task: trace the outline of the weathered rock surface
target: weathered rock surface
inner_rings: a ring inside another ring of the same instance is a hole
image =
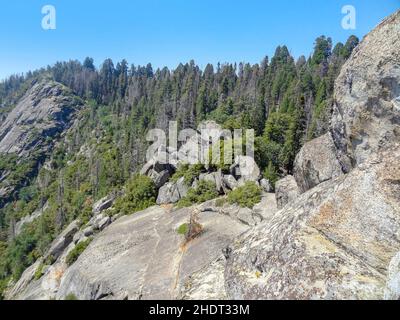
[[[274,194],[267,193],[263,193],[261,199],[260,203],[255,205],[252,209],[248,208],[242,208],[236,205],[232,205],[226,204],[220,208],[215,207],[215,202],[216,201],[211,201],[204,204],[199,207],[203,210],[210,210],[218,211],[222,214],[229,216],[234,219],[249,226],[253,227],[257,225],[266,220],[270,220],[277,210],[276,201]],[[210,205],[213,205],[212,207],[210,209]]]
[[[236,179],[235,179],[233,175],[224,175],[223,178],[223,182],[226,186],[228,188],[231,190],[233,190],[238,187],[238,183]]]
[[[171,175],[171,172],[168,170],[164,170],[160,172],[152,171],[149,176],[153,181],[157,189],[161,188],[169,179]]]
[[[57,138],[71,125],[74,113],[82,104],[81,100],[75,97],[68,88],[58,83],[46,80],[33,82],[32,86],[9,113],[0,127],[0,153],[11,153],[17,155],[17,161],[30,159],[36,162],[42,161],[51,151]],[[10,198],[17,189],[21,187],[7,180],[8,172],[0,172],[0,206],[3,206]],[[33,174],[33,172],[26,172],[26,178]],[[34,160],[32,156],[33,151],[35,155]]]
[[[227,300],[224,281],[225,257],[221,256],[216,260],[197,272],[194,273],[187,278],[183,285],[182,291],[178,297],[178,299],[187,300]]]
[[[68,254],[80,240],[85,238],[82,231],[76,233],[73,241],[65,249],[53,265],[44,269],[42,278],[34,281],[34,274],[41,263],[42,259],[25,271],[21,279],[7,295],[7,299],[63,299],[68,293],[73,293],[80,299],[219,299],[226,298],[224,279],[225,258],[223,254],[235,237],[250,229],[249,224],[243,221],[240,216],[228,211],[224,212],[215,205],[216,201],[212,200],[198,206],[172,211],[172,206],[153,207],[131,216],[122,217],[101,232],[95,235],[93,241],[69,269],[65,262]],[[202,234],[187,243],[183,235],[178,234],[177,230],[183,223],[187,223],[192,213],[197,211],[198,221],[203,227]],[[261,202],[252,209],[258,218],[258,222],[271,219],[276,210],[275,200],[272,194],[264,194]],[[239,212],[240,208],[233,206],[228,207],[235,212]]]
[[[47,146],[49,139],[66,129],[71,119],[72,114],[80,104],[69,92],[67,88],[60,84],[53,82],[43,81],[34,84],[19,102],[14,109],[10,112],[0,128],[0,152],[7,153],[15,153],[21,156],[25,156],[34,148],[38,148],[42,149]]]
[[[376,28],[365,37],[342,68],[340,74],[336,80],[334,97],[335,101],[332,120],[332,134],[343,170],[347,172],[357,164],[363,163],[370,155],[399,141],[400,137],[400,104],[399,100],[400,94],[400,42],[398,36],[400,32],[400,10],[387,18]]]
[[[247,156],[236,156],[235,161],[232,165],[230,169],[232,175],[236,177],[238,179],[239,183],[243,183],[247,181],[257,181],[261,178],[260,170],[257,164],[254,159],[254,158]]]
[[[225,282],[229,297],[236,299],[383,299],[387,280],[389,264],[400,248],[400,148],[397,146],[373,157],[362,166],[345,175],[319,185],[300,196],[297,201],[293,202],[275,214],[270,222],[261,224],[236,241],[225,272]]]
[[[178,201],[186,195],[189,189],[184,180],[184,177],[179,178],[176,182],[169,182],[167,183],[159,189],[158,196],[156,202],[156,203],[160,205],[163,204],[169,204],[178,202]]]
[[[200,213],[199,222],[204,226],[204,231],[199,237],[184,245],[184,238],[175,231],[180,225],[187,222],[193,208],[183,209],[170,213],[168,208],[158,207],[153,207],[137,214],[121,218],[99,234],[73,266],[69,268],[63,277],[57,297],[61,299],[71,292],[81,299],[120,299],[124,298],[135,299],[170,299],[185,295],[185,284],[190,275],[200,271],[221,256],[222,250],[238,235],[247,230],[247,226],[216,212]]]
[[[277,206],[279,210],[289,203],[292,202],[297,199],[300,193],[299,187],[298,187],[296,182],[293,176],[289,175],[284,178],[278,181],[275,186],[276,192],[275,197],[276,195]]]
[[[14,297],[17,297],[30,285],[34,278],[36,270],[40,265],[42,263],[42,259],[38,259],[38,260],[24,271],[21,277],[15,284],[7,293],[6,291],[6,298],[10,299]]]
[[[112,206],[115,200],[116,196],[114,195],[111,195],[104,197],[96,202],[97,203],[93,204],[93,208],[92,209],[93,215],[97,215],[104,211]]]
[[[50,257],[54,258],[52,259],[57,259],[63,252],[73,240],[73,238],[75,234],[79,229],[80,225],[80,220],[76,220],[71,223],[71,224],[67,226],[65,230],[54,240],[44,258],[44,260],[45,260]]]
[[[261,179],[260,181],[260,185],[264,192],[265,192],[269,193],[273,191],[273,188],[269,180],[265,179]]]
[[[384,293],[384,299],[389,300],[400,300],[400,253],[399,251],[392,259],[389,265],[388,272],[388,274],[386,286]]]
[[[324,135],[305,144],[297,155],[294,162],[294,177],[302,193],[314,187],[323,182],[339,176],[343,173],[339,162],[336,155],[336,149],[331,136],[330,133]]]

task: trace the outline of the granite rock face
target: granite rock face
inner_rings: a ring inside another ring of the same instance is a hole
[[[253,158],[249,156],[237,156],[234,163],[230,168],[231,174],[237,178],[241,185],[247,181],[253,181],[255,182],[259,180],[261,176],[260,170],[257,164]]]
[[[0,128],[0,153],[15,153],[21,156],[26,156],[33,148],[43,148],[47,146],[46,142],[47,138],[52,138],[66,129],[71,121],[73,113],[80,105],[80,101],[74,98],[69,89],[55,82],[43,81],[34,84],[19,102],[14,109],[10,112]]]
[[[21,233],[24,226],[32,222],[36,219],[40,217],[45,210],[49,207],[48,202],[46,202],[42,208],[39,208],[29,215],[22,218],[16,223],[15,230],[15,236],[19,235]]]
[[[276,196],[277,206],[279,210],[289,203],[294,201],[299,196],[300,192],[299,188],[293,176],[289,175],[284,178],[278,181],[275,186],[276,191],[275,196]]]
[[[31,160],[36,163],[43,162],[46,157],[50,154],[55,143],[61,134],[72,124],[75,112],[80,108],[82,104],[81,100],[72,94],[70,90],[61,84],[53,81],[41,80],[32,83],[32,86],[19,101],[15,107],[8,114],[6,118],[0,127],[0,154],[12,154],[17,156],[17,162]],[[0,172],[0,206],[3,206],[21,186],[15,185],[7,179],[9,172]],[[26,178],[34,174],[34,172],[28,172]]]
[[[296,200],[274,215],[271,221],[259,225],[235,242],[225,273],[225,282],[229,297],[235,299],[383,299],[387,280],[389,264],[400,249],[400,165],[400,150],[398,146],[371,159],[350,173],[319,185],[303,194]]]
[[[236,237],[250,229],[252,224],[244,219],[240,207],[229,205],[222,208],[216,206],[216,200],[212,200],[197,206],[176,210],[170,205],[156,206],[130,216],[121,217],[102,231],[93,235],[94,239],[74,264],[68,267],[66,260],[68,253],[83,239],[87,239],[82,233],[95,222],[90,222],[78,232],[74,223],[65,230],[64,234],[75,235],[60,253],[54,264],[45,268],[42,277],[38,280],[34,279],[35,273],[44,260],[40,259],[24,272],[19,282],[7,294],[7,299],[64,299],[66,295],[73,293],[80,299],[100,300],[105,299],[221,299],[226,297],[224,278],[226,250]],[[276,211],[275,199],[272,194],[264,194],[259,205],[256,205],[247,217],[256,217],[257,223],[270,220]],[[188,223],[193,213],[197,213],[198,220],[203,229],[199,236],[187,242],[184,236],[178,233],[177,229],[184,223]]]
[[[184,177],[180,177],[176,182],[169,182],[164,185],[159,189],[158,196],[156,202],[158,205],[175,203],[177,202],[186,195],[189,189],[189,185],[188,187],[185,182]]]
[[[348,172],[356,165],[364,162],[370,155],[399,141],[400,137],[400,43],[399,39],[400,27],[400,12],[398,11],[387,18],[364,38],[362,42],[354,50],[351,57],[342,68],[340,74],[335,82],[334,103],[331,132],[338,151],[339,158],[343,171]]]
[[[387,282],[384,294],[384,298],[387,300],[400,300],[400,253],[399,251],[392,259],[389,265],[388,272]]]
[[[76,220],[69,224],[63,232],[53,241],[49,249],[44,258],[44,260],[45,260],[50,257],[53,259],[57,259],[64,251],[73,240],[74,235],[78,231],[81,224],[79,220]]]
[[[339,161],[336,156],[336,149],[332,139],[330,133],[324,135],[305,144],[295,158],[294,167],[294,177],[302,193],[314,187],[323,182],[339,176],[343,173]]]
[[[200,271],[218,258],[222,256],[222,249],[229,245],[233,238],[248,229],[247,226],[216,212],[209,212],[200,214],[199,221],[203,226],[204,230],[200,236],[188,243],[184,243],[184,237],[176,231],[181,224],[187,223],[190,215],[194,208],[183,209],[172,212],[166,207],[153,207],[132,216],[122,217],[98,235],[88,248],[66,272],[62,279],[57,297],[61,299],[72,292],[80,299],[172,299],[185,295],[190,275]],[[195,295],[192,288],[191,295]]]

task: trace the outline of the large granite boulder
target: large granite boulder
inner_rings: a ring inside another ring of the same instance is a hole
[[[149,174],[149,177],[153,180],[154,184],[157,189],[161,188],[169,179],[171,176],[171,171],[167,170],[164,170],[160,172],[154,171],[156,170],[151,170]]]
[[[324,135],[305,144],[297,155],[294,162],[294,177],[301,192],[304,192],[323,182],[339,176],[343,173],[339,162],[336,155],[336,149],[332,139],[330,133]]]
[[[239,238],[233,246],[225,274],[225,282],[229,298],[238,299],[383,299],[388,279],[388,270],[393,257],[400,251],[400,147],[396,146],[371,158],[358,168],[347,174],[321,184],[303,194],[296,200],[275,214],[269,222],[263,223]],[[398,264],[393,263],[391,289],[396,288]]]
[[[238,186],[238,182],[233,175],[223,175],[223,182],[224,184],[228,189],[233,190],[237,188]]]
[[[342,68],[340,74],[335,83],[334,104],[331,130],[334,142],[338,150],[339,159],[343,169],[347,172],[356,165],[364,162],[370,155],[399,141],[400,137],[400,45],[399,37],[400,29],[400,10],[387,18],[365,37],[361,43],[355,48],[352,55]]]
[[[159,189],[158,196],[156,202],[158,205],[165,204],[169,204],[178,202],[181,198],[185,197],[189,189],[189,185],[188,187],[185,182],[184,177],[180,177],[176,182],[169,182],[164,185]]]
[[[69,224],[64,230],[52,243],[49,249],[44,257],[44,261],[51,257],[52,259],[56,260],[63,252],[73,240],[73,238],[75,234],[79,230],[81,223],[79,220],[75,220]]]
[[[284,178],[276,182],[275,187],[276,193],[275,193],[277,204],[278,209],[282,208],[289,203],[290,203],[297,199],[300,193],[299,187],[298,186],[293,176],[289,175]]]
[[[97,215],[104,211],[105,210],[110,208],[113,204],[116,198],[116,197],[114,194],[103,197],[93,204],[92,211],[93,215]]]
[[[261,176],[260,170],[258,166],[253,157],[247,156],[237,156],[234,162],[230,168],[231,174],[237,178],[240,185],[247,181],[253,181],[255,182],[259,180]]]

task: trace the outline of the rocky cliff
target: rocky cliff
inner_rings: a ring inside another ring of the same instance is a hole
[[[183,177],[175,181],[168,181],[176,168],[161,163],[158,158],[161,152],[171,155],[179,151],[160,148],[159,153],[143,167],[141,173],[151,178],[158,187],[158,205],[132,215],[122,217],[109,215],[114,199],[111,195],[93,205],[92,217],[88,222],[74,221],[54,240],[46,254],[24,272],[20,280],[8,289],[6,297],[10,299],[63,299],[71,293],[80,299],[291,299],[400,299],[400,133],[400,43],[398,39],[400,24],[400,11],[386,19],[364,38],[343,68],[335,85],[335,98],[330,131],[324,135],[305,144],[296,157],[294,174],[276,182],[276,195],[263,192],[261,202],[251,209],[227,204],[224,195],[249,180],[262,186],[266,192],[271,190],[268,181],[261,180],[260,171],[245,157],[236,159],[229,175],[224,175],[219,171],[201,173],[191,181],[193,187],[202,180],[213,181],[221,198],[179,210],[173,205],[189,191]],[[5,151],[14,150],[22,154],[27,147],[14,141],[15,147],[9,142],[12,136],[21,137],[21,128],[1,144]],[[87,243],[77,261],[69,261],[70,254]],[[198,141],[190,140],[186,146],[197,145]],[[17,112],[14,112],[14,123],[18,122]],[[250,172],[246,176],[239,172]]]
[[[251,210],[233,206],[218,206],[214,200],[192,207],[181,209],[174,209],[172,205],[156,206],[132,215],[113,220],[104,215],[104,211],[93,218],[88,224],[81,226],[78,221],[74,221],[53,243],[47,255],[55,257],[57,262],[41,270],[46,262],[42,259],[26,270],[21,278],[7,294],[7,299],[63,299],[71,293],[80,299],[225,299],[224,272],[226,248],[233,242],[235,237],[250,229],[262,221],[271,219],[276,210],[274,194],[264,194],[260,203]],[[69,267],[65,260],[76,245],[87,239],[95,231],[95,238],[74,264]],[[194,213],[202,228],[200,234],[192,239],[187,239],[179,230],[182,226],[189,223]],[[44,274],[40,279],[34,278],[39,269]]]
[[[19,157],[27,156],[35,147],[46,148],[46,141],[54,137],[65,129],[68,125],[71,118],[71,115],[79,104],[79,100],[74,99],[69,89],[58,83],[46,81],[41,81],[33,83],[32,87],[19,102],[14,109],[10,112],[0,128],[0,153],[16,153]]]
[[[16,164],[29,161],[31,167],[29,171],[23,173],[26,179],[35,171],[39,162],[43,162],[50,153],[57,139],[71,124],[75,111],[81,106],[82,102],[72,94],[71,90],[58,83],[44,79],[33,81],[31,87],[7,116],[0,127],[0,155],[10,155],[15,156]],[[24,184],[24,181],[9,181],[8,177],[10,172],[6,170],[0,171],[0,193],[1,195],[0,206],[20,185]]]

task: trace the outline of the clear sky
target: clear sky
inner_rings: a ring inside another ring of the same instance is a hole
[[[323,34],[332,37],[334,42],[344,41],[352,34],[362,37],[386,16],[400,8],[400,0],[137,0],[114,0],[110,1],[92,0],[2,0],[0,6],[0,80],[13,73],[26,72],[62,60],[77,59],[82,60],[87,56],[93,57],[97,66],[108,57],[116,61],[125,58],[128,62],[142,65],[151,62],[154,67],[167,66],[174,69],[179,62],[186,62],[192,59],[203,68],[208,62],[258,62],[266,55],[272,56],[277,45],[286,44],[295,58],[302,54],[309,56],[316,37]],[[41,25],[42,15],[41,8],[48,3],[56,7],[56,30],[43,30]],[[344,30],[341,25],[343,5],[353,5],[356,9],[356,30]]]

